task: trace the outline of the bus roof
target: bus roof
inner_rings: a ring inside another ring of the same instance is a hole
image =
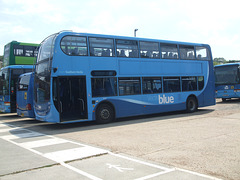
[[[33,68],[33,65],[12,65],[8,66],[1,68],[1,70],[6,69],[16,69],[29,68],[27,69]]]
[[[12,41],[5,45],[11,44],[15,44],[29,46],[38,46],[41,44],[33,43],[20,42],[13,40],[15,41]]]
[[[240,63],[226,63],[228,64],[215,65],[215,67],[229,66],[239,65],[240,67]]]
[[[143,41],[157,42],[166,43],[170,43],[177,44],[188,45],[209,46],[208,44],[196,43],[185,42],[177,41],[166,40],[156,39],[145,38],[135,37],[122,36],[112,35],[96,34],[87,33],[83,33],[68,31],[62,31],[58,33],[55,33],[62,36],[73,35],[80,36],[97,37],[107,38],[122,39],[132,40]]]
[[[22,74],[18,77],[26,76],[34,74],[34,72],[30,72]]]

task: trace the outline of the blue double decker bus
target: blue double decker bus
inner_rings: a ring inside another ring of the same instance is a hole
[[[33,70],[33,65],[10,65],[12,66],[7,66],[2,68],[0,71],[0,112],[9,113],[11,113],[16,112],[16,98],[17,84],[18,78],[21,74],[34,71]]]
[[[215,71],[215,79],[216,93],[216,97],[218,98],[222,98],[222,101],[226,101],[227,99],[236,98],[240,98],[240,63],[230,63],[228,64],[218,65],[214,67]]]
[[[36,64],[34,86],[34,102],[36,119],[56,123],[65,123],[87,121],[95,120],[99,123],[108,123],[116,118],[149,114],[172,111],[185,110],[192,112],[196,111],[198,107],[210,106],[215,104],[215,92],[213,66],[211,51],[210,46],[206,44],[189,43],[149,39],[128,37],[79,33],[65,31],[54,34],[46,38],[41,44]]]
[[[17,86],[16,100],[17,110],[17,115],[23,117],[27,117],[34,118],[35,116],[33,107],[33,92],[34,76],[32,72],[28,73],[25,73],[19,76]]]

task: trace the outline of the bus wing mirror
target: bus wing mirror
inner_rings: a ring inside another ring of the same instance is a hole
[[[56,73],[58,69],[59,68],[53,68],[53,72]]]

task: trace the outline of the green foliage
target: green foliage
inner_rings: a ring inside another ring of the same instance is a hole
[[[240,60],[227,60],[221,57],[219,58],[214,58],[213,62],[214,66],[217,65],[229,63],[235,63],[240,62]]]

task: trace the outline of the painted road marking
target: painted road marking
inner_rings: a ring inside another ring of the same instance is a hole
[[[27,142],[21,143],[19,143],[20,145],[26,148],[36,148],[46,146],[59,144],[68,142],[67,140],[55,138],[53,139],[46,139],[34,141]]]
[[[107,151],[102,149],[91,147],[79,147],[81,148],[77,148],[66,150],[53,152],[44,154],[44,158],[45,157],[54,161],[59,162],[63,162],[70,161],[78,159],[81,159],[98,155],[100,155],[108,153]]]
[[[126,168],[122,167],[119,165],[114,165],[107,163],[106,164],[110,170],[111,168],[115,169],[120,172],[128,171],[132,171],[135,169],[133,168]]]
[[[190,171],[177,168],[169,168],[153,164],[143,161],[135,159],[125,156],[119,154],[115,154],[109,151],[102,149],[93,147],[83,144],[63,139],[48,135],[36,132],[26,129],[19,127],[15,127],[11,125],[5,124],[0,124],[0,126],[3,133],[8,133],[8,135],[0,135],[0,139],[1,138],[7,141],[30,151],[59,163],[63,166],[73,171],[89,178],[93,180],[101,180],[101,178],[97,177],[91,173],[82,170],[72,165],[65,163],[73,160],[84,159],[89,157],[93,157],[99,155],[107,154],[119,158],[118,162],[122,161],[123,158],[125,161],[132,162],[136,163],[137,167],[140,164],[150,167],[154,169],[155,173],[151,174],[146,174],[145,176],[138,178],[134,180],[145,180],[153,178],[157,178],[159,176],[176,171],[180,171],[208,179],[218,179],[216,178],[201,174]],[[60,144],[62,143],[71,143],[79,146],[79,148],[73,148],[66,150],[62,150],[49,153],[42,153],[33,148],[52,146],[53,145]],[[121,165],[117,163],[111,162],[104,162],[108,169],[112,169],[113,171],[118,172],[123,174],[128,172],[129,173],[135,171],[136,169],[132,167],[127,167],[130,165]],[[19,143],[15,142],[18,139],[23,139],[25,138],[30,138],[31,140],[24,142]],[[34,138],[38,138],[39,136],[46,137],[46,139],[34,140]],[[94,171],[93,167],[91,170]]]

